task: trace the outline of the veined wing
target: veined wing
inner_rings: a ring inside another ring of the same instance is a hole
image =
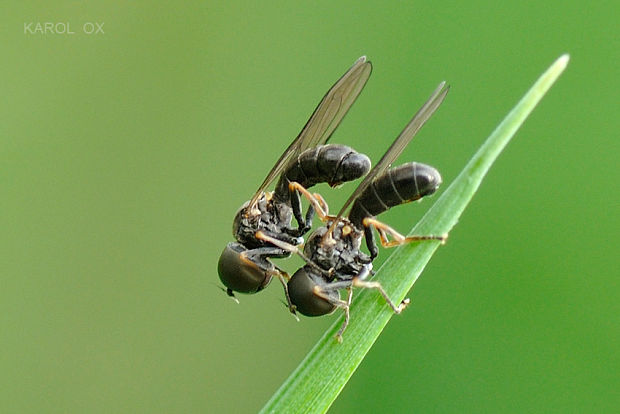
[[[339,212],[337,217],[331,227],[337,223],[351,203],[356,199],[373,180],[387,170],[430,117],[431,117],[443,101],[449,90],[449,86],[445,82],[441,82],[431,96],[426,102],[417,112],[404,129],[388,149],[384,155],[372,169],[345,203]]]
[[[326,143],[342,120],[364,87],[372,71],[371,63],[363,55],[353,65],[327,92],[300,133],[279,158],[248,204],[251,209],[269,184],[282,173],[289,161],[305,150]]]

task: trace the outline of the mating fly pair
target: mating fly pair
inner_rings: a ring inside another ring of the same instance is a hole
[[[327,216],[327,206],[320,195],[308,193],[307,188],[319,182],[327,182],[331,185],[361,177],[368,172],[371,163],[366,156],[341,145],[324,145],[365,84],[370,74],[370,64],[362,56],[327,93],[298,137],[280,158],[253,198],[239,210],[232,228],[238,243],[229,243],[219,260],[218,271],[230,297],[234,292],[254,293],[264,288],[273,276],[277,276],[283,284],[289,308],[294,314],[296,310],[307,316],[321,316],[341,307],[345,312],[345,321],[337,336],[339,341],[348,322],[353,287],[376,288],[395,312],[399,313],[408,304],[407,300],[395,306],[379,283],[366,280],[372,272],[372,262],[378,253],[372,228],[378,231],[383,246],[390,247],[418,240],[444,240],[446,236],[403,236],[388,226],[376,220],[375,216],[394,206],[422,198],[435,192],[441,182],[440,174],[432,167],[412,162],[393,168],[389,167],[445,98],[449,88],[442,82],[427,102],[417,113],[379,161],[345,203],[337,216]],[[267,259],[285,257],[297,252],[307,263],[290,278]],[[309,231],[315,210],[325,225],[312,233],[302,252],[297,246],[303,242],[302,235]],[[264,193],[264,188],[281,173],[274,193]],[[300,195],[304,196],[310,203],[305,219],[302,214]],[[369,256],[360,250],[362,237],[366,238]],[[290,229],[291,212],[298,222],[298,229]],[[347,301],[341,300],[339,292],[347,289]],[[344,214],[349,206],[353,206],[345,218]]]

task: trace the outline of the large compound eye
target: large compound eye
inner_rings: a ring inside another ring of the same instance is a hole
[[[326,299],[317,295],[314,290],[322,280],[318,276],[310,275],[305,267],[297,270],[287,284],[290,298],[292,303],[300,313],[306,316],[320,316],[328,314],[334,311],[336,307],[333,303]],[[322,293],[334,301],[340,300],[339,295],[336,289]]]
[[[231,290],[242,293],[255,293],[265,288],[269,283],[271,279],[271,275],[262,267],[257,263],[248,258],[244,253],[248,251],[244,246],[238,243],[229,243],[223,251],[218,262],[218,271],[220,279],[225,286]]]

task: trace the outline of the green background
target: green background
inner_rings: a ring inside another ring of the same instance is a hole
[[[445,78],[453,87],[442,107],[400,158],[435,165],[448,185],[486,137],[538,77],[562,52],[572,54],[567,70],[500,157],[445,246],[441,247],[410,294],[412,307],[394,318],[333,406],[332,412],[613,412],[620,404],[619,322],[618,197],[620,10],[616,2],[555,1],[381,2],[124,2],[30,1],[1,6],[0,131],[0,412],[256,412],[268,399],[336,317],[295,320],[286,313],[278,283],[256,296],[242,296],[238,306],[219,290],[216,263],[221,250],[230,239],[234,211],[251,196],[281,152],[297,134],[326,90],[363,53],[373,61],[374,71],[368,85],[331,141],[353,146],[376,161],[437,84]],[[408,231],[434,199],[394,209],[382,217],[400,231]],[[73,34],[24,34],[27,22],[68,22]],[[337,191],[318,186],[335,211],[355,186],[350,184]],[[85,22],[104,23],[104,33],[88,35],[81,30]],[[293,258],[282,265],[293,271],[300,262]],[[382,249],[379,262],[391,252]]]

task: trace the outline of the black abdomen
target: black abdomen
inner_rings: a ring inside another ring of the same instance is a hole
[[[275,196],[281,200],[289,200],[288,183],[294,181],[306,188],[309,188],[321,182],[325,182],[333,186],[362,177],[370,170],[370,159],[365,155],[357,152],[348,146],[336,144],[330,144],[308,149],[302,153],[286,167],[279,180],[275,190]]]
[[[419,199],[435,192],[441,182],[441,177],[437,170],[427,165],[414,162],[410,162],[388,170],[373,180],[353,203],[348,219],[358,228],[363,228],[362,222],[365,217],[373,217],[386,211],[391,207]]]

